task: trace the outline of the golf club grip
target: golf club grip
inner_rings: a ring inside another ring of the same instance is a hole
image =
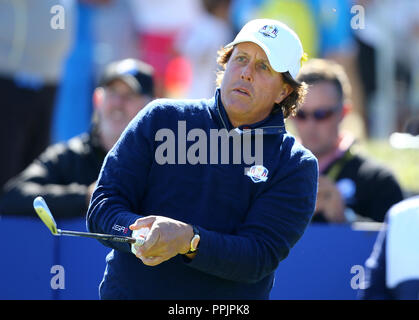
[[[85,232],[81,232],[65,230],[60,230],[60,234],[62,235],[75,236],[79,236],[84,237],[93,238],[101,240],[112,241],[126,243],[131,243],[131,244],[136,242],[136,239],[131,237],[116,236],[107,234],[91,233]]]

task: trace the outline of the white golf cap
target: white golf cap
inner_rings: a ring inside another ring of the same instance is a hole
[[[273,69],[277,72],[289,72],[294,79],[295,79],[300,69],[302,61],[306,59],[306,54],[305,54],[300,40],[296,33],[286,25],[279,21],[271,19],[256,19],[250,21],[244,25],[233,41],[224,47],[227,48],[243,42],[252,42],[260,46],[264,51]]]

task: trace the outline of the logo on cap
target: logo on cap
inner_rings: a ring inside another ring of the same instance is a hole
[[[278,29],[276,26],[272,25],[266,25],[260,29],[259,32],[263,34],[266,37],[276,38],[279,30]]]
[[[247,173],[247,177],[248,175],[254,183],[264,182],[267,181],[268,177],[268,168],[267,170],[264,166],[258,165],[254,165],[256,166],[252,166]]]

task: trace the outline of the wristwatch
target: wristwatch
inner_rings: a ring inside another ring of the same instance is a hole
[[[194,252],[198,249],[198,245],[200,240],[200,236],[198,228],[196,226],[192,225],[193,230],[194,234],[194,235],[191,240],[190,245],[190,247],[189,251],[185,254],[190,254]]]

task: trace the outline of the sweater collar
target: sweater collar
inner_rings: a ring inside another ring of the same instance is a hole
[[[274,114],[270,114],[269,116],[262,120],[258,122],[252,124],[248,124],[242,125],[236,128],[231,124],[224,106],[221,100],[220,88],[217,88],[215,94],[215,103],[211,106],[213,110],[222,123],[223,127],[230,131],[234,129],[240,132],[254,132],[255,129],[262,129],[264,134],[282,134],[286,132],[282,110],[280,110]]]

